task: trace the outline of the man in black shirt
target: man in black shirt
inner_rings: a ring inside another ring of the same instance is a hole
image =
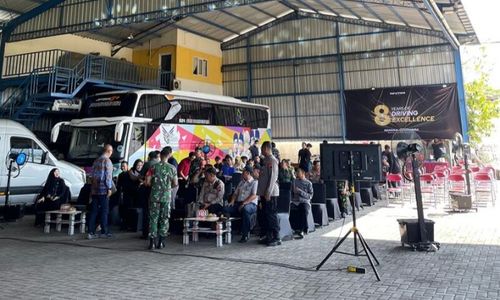
[[[302,144],[302,148],[299,152],[299,167],[306,171],[306,173],[310,171],[311,167],[311,159],[312,153],[311,155],[310,149],[312,146],[311,144],[303,142]]]
[[[444,157],[446,150],[446,148],[442,140],[436,138],[435,140],[434,138],[432,145],[433,155],[434,160],[439,161],[439,159]]]
[[[382,159],[383,169],[385,174],[389,173],[394,174],[400,174],[401,172],[401,168],[399,160],[394,154],[391,150],[391,148],[389,145],[385,145],[384,150],[382,153]],[[392,184],[394,188],[396,183],[393,182]]]
[[[249,150],[251,154],[252,157],[250,158],[255,159],[257,157],[259,157],[259,153],[258,140],[255,140],[252,146],[250,146]]]

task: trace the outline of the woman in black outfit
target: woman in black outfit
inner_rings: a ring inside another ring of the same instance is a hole
[[[36,218],[35,219],[35,226],[43,224],[44,220],[44,216],[43,212],[53,210],[59,210],[61,205],[67,203],[70,198],[70,192],[64,181],[60,176],[60,172],[57,168],[53,168],[50,172],[48,176],[44,187],[38,196],[35,205]]]
[[[141,159],[137,159],[130,170],[125,170],[118,176],[117,185],[117,189],[118,193],[121,197],[120,206],[120,214],[122,221],[122,229],[125,229],[126,222],[125,217],[126,218],[128,209],[135,207],[140,207],[139,198],[138,200],[139,195],[138,194],[140,186],[143,184],[144,178],[141,174],[143,167],[144,163]]]

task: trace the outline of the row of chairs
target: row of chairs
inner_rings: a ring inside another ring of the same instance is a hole
[[[466,171],[460,166],[454,167],[450,169],[444,166],[437,166],[432,173],[420,175],[420,183],[423,202],[424,206],[437,208],[440,205],[450,207],[450,202],[449,193],[463,194],[467,194]],[[471,177],[471,192],[474,196],[473,204],[475,208],[488,206],[490,204],[495,206],[496,195],[494,169],[490,167],[482,168],[476,167],[472,167],[470,171]],[[386,177],[386,196],[391,202],[403,204],[412,203],[415,198],[413,182],[406,182],[400,174],[388,174]]]

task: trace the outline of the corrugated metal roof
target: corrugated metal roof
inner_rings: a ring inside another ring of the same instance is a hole
[[[428,11],[422,1],[385,0],[288,0],[286,1],[248,1],[231,4],[222,1],[206,7],[207,11],[195,14],[178,15],[177,27],[222,42],[236,38],[292,12],[296,12],[349,20],[359,25],[399,26],[403,28],[422,29],[439,32],[439,25]],[[13,40],[26,39],[55,34],[62,30],[51,20],[59,20],[58,14],[63,14],[66,32],[79,32],[84,36],[113,43],[126,40],[132,35],[147,29],[149,25],[164,21],[165,17],[159,20],[162,12],[172,8],[178,1],[122,0],[112,2],[112,11],[118,19],[112,22],[106,18],[107,0],[94,0],[93,5],[97,10],[91,12],[96,16],[86,16],[84,21],[79,16],[88,1],[66,1],[64,10],[55,8],[53,12],[40,15],[37,19],[23,24],[13,35]],[[435,0],[452,31],[463,41],[478,42],[461,1],[451,0]],[[15,12],[25,12],[40,4],[44,0],[0,0],[0,22],[8,20],[16,16]],[[207,2],[202,0],[180,1],[181,5],[199,5]],[[95,20],[95,26],[89,24],[89,20]],[[124,23],[131,27],[123,27]],[[135,44],[146,41],[143,39]],[[105,22],[107,26],[100,26]]]
[[[45,2],[45,0],[0,0],[0,22],[4,23],[18,16],[23,13],[28,12],[28,11]]]

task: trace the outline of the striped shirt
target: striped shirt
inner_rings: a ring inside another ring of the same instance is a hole
[[[112,189],[113,185],[112,175],[113,173],[113,166],[111,160],[104,155],[102,155],[95,160],[93,164],[91,178],[92,176],[91,191],[91,195],[107,195],[108,191]]]

